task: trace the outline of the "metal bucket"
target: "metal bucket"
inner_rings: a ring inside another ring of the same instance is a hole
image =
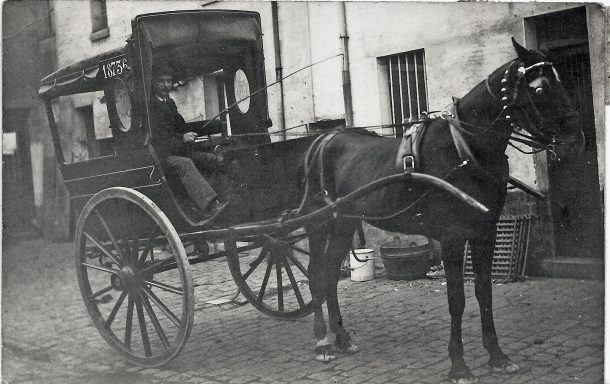
[[[381,244],[380,251],[387,277],[393,280],[411,280],[424,278],[430,267],[430,262],[433,252],[433,244],[425,236],[409,236],[408,238],[402,239],[395,237],[393,241]]]

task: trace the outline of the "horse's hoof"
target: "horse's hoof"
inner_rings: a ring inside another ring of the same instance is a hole
[[[338,343],[336,342],[334,347],[337,352],[341,354],[354,354],[358,352],[359,350],[357,346],[350,340],[349,342],[345,343]]]
[[[496,372],[508,374],[514,374],[520,370],[519,366],[510,360],[509,356],[503,356],[503,357],[494,361],[490,360],[488,364],[490,368],[493,372]]]
[[[511,361],[507,361],[509,362],[503,364],[500,366],[494,366],[490,365],[490,369],[494,372],[509,374],[513,374],[519,371],[520,370],[519,366]]]
[[[319,362],[322,362],[327,363],[335,359],[336,358],[334,354],[334,352],[332,346],[328,344],[329,345],[322,345],[315,348],[316,357],[315,360]]]
[[[452,368],[449,374],[450,381],[454,384],[474,384],[478,383],[478,378],[471,373],[470,369],[464,365],[458,369]]]
[[[454,384],[477,384],[478,382],[478,378],[476,377],[472,377],[474,378],[467,378],[451,379],[451,382]]]

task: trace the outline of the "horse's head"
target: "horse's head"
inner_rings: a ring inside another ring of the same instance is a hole
[[[557,71],[545,55],[538,51],[529,50],[521,46],[513,39],[513,44],[518,58],[508,65],[501,80],[502,86],[500,98],[504,111],[501,115],[516,131],[525,130],[529,135],[529,139],[541,149],[548,148],[552,158],[557,157],[571,157],[580,154],[584,149],[584,138],[581,121],[562,85]]]

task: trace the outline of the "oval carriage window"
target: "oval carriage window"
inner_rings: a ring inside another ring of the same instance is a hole
[[[117,114],[120,122],[119,129],[124,132],[130,131],[131,125],[131,105],[130,94],[128,86],[122,79],[116,78],[113,82],[113,86],[112,86],[114,101]]]
[[[246,75],[243,70],[239,69],[235,72],[234,81],[234,90],[236,102],[245,98],[245,100],[241,101],[237,104],[238,108],[243,115],[248,112],[250,105],[250,97],[249,99],[250,92],[249,83]]]

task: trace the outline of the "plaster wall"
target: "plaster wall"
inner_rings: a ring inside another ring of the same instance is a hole
[[[389,116],[382,99],[385,90],[378,63],[378,57],[424,48],[426,57],[427,85],[430,110],[440,110],[450,104],[452,96],[461,97],[496,68],[515,57],[510,41],[511,35],[523,43],[525,38],[523,18],[579,6],[575,3],[468,3],[346,2],[346,11],[355,126],[372,126],[388,122]],[[122,46],[129,34],[131,18],[140,13],[184,9],[201,9],[201,1],[129,1],[107,0],[109,37],[94,41],[90,40],[91,26],[89,2],[60,0],[55,3],[58,65],[63,66],[86,57]],[[279,28],[283,75],[288,75],[313,63],[340,54],[339,2],[278,2]],[[287,129],[318,120],[341,118],[345,114],[341,86],[341,58],[337,57],[298,72],[284,80],[284,110]],[[270,2],[219,2],[207,4],[206,8],[255,10],[260,13],[264,35],[267,84],[276,80],[271,6]],[[509,148],[507,152],[513,176],[536,188],[537,176],[533,158]],[[595,68],[607,70],[603,58],[608,39],[592,31],[591,38]],[[272,85],[267,91],[270,118],[277,123],[280,104],[279,87]],[[604,107],[600,104],[596,109],[601,181],[603,173],[603,114],[597,112]],[[605,25],[597,14],[590,17],[590,24]],[[603,83],[600,79],[593,94],[604,94]],[[302,126],[291,132],[305,131]],[[270,130],[278,129],[276,123]]]
[[[394,3],[346,2],[348,24],[351,73],[355,125],[372,125],[389,122],[389,110],[383,108],[384,103],[380,96],[385,87],[378,71],[377,57],[425,48],[429,110],[441,110],[452,103],[452,96],[461,97],[498,67],[514,58],[515,54],[510,40],[511,36],[523,44],[524,38],[523,17],[530,16],[577,6],[573,4],[527,3]],[[533,158],[509,147],[507,153],[511,167],[511,175],[536,188],[537,180]]]

